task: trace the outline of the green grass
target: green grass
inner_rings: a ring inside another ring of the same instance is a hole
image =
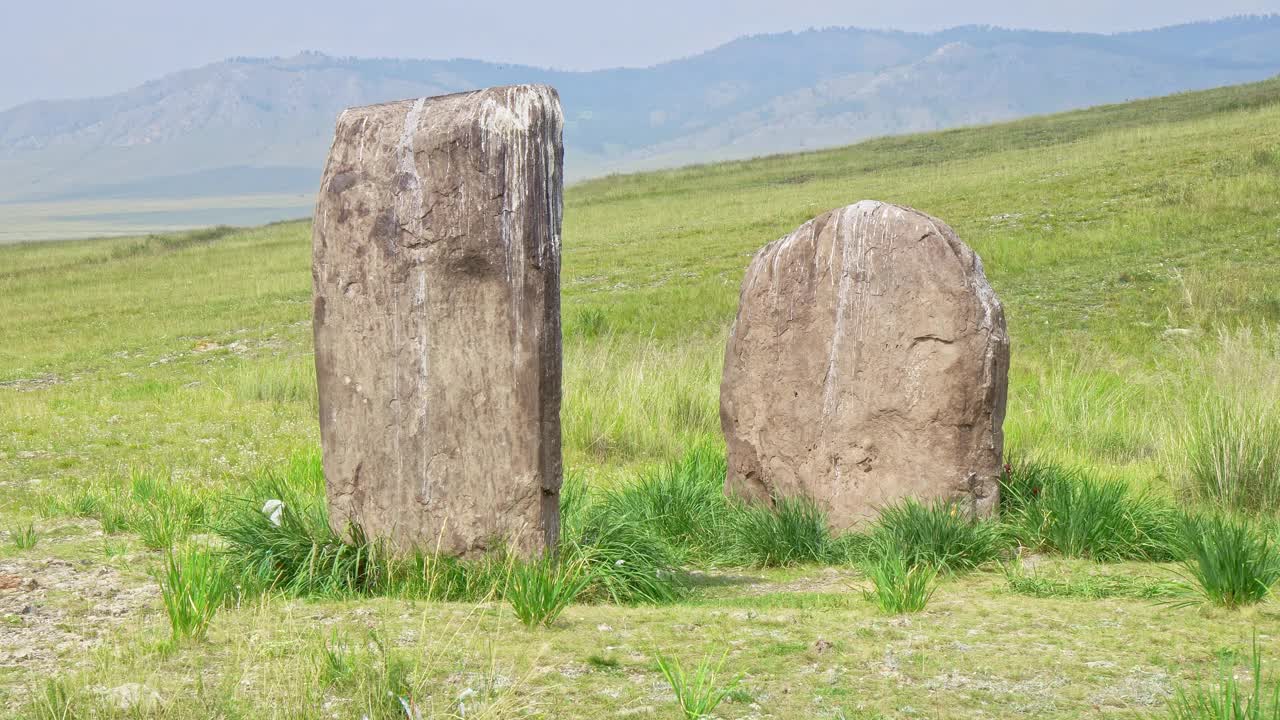
[[[1174,559],[1178,554],[1178,515],[1170,504],[1148,492],[1137,490],[1119,478],[1101,479],[1075,469],[1032,464],[1013,466],[1003,479],[1002,487],[1005,497],[1002,507],[1003,519],[1020,542],[1029,547],[1053,551],[1071,557],[1084,557],[1105,561],[1141,559],[1159,561]]]
[[[969,570],[998,559],[1009,546],[1005,534],[998,524],[969,517],[958,505],[942,502],[926,506],[912,499],[883,509],[873,531],[875,541],[884,546],[898,548],[910,565],[928,565],[943,571]]]
[[[1248,669],[1248,683],[1241,682],[1232,663],[1224,661],[1215,682],[1186,687],[1179,687],[1170,702],[1167,717],[1172,720],[1280,720],[1280,682],[1269,678],[1263,671],[1262,653],[1255,635]]]
[[[719,447],[699,446],[690,450],[680,459],[642,471],[635,480],[606,490],[603,500],[606,512],[613,516],[642,523],[666,545],[673,558],[681,562],[712,562],[731,557],[732,511],[723,491],[726,469],[725,455]]]
[[[762,567],[782,567],[805,563],[818,563],[830,557],[832,542],[825,513],[811,500],[801,497],[776,499],[772,504],[743,506],[737,510],[734,531],[744,555],[755,565]]]
[[[595,504],[588,498],[585,486],[570,479],[562,490],[562,528],[561,553],[587,566],[590,581],[583,590],[584,599],[609,602],[624,605],[671,603],[685,594],[678,572],[679,563],[669,544],[653,533],[650,527],[638,519],[610,512],[604,504]]]
[[[413,667],[403,654],[393,648],[375,631],[370,631],[361,643],[344,644],[335,639],[325,643],[320,659],[320,684],[329,689],[349,692],[358,698],[366,717],[390,720],[406,719],[406,707],[413,707],[414,689],[412,679]]]
[[[737,679],[726,683],[721,676],[727,653],[725,653],[715,665],[710,657],[704,657],[691,671],[686,671],[676,657],[657,654],[656,663],[674,694],[682,716],[686,720],[701,720],[710,716],[737,684]]]
[[[894,615],[923,611],[936,590],[937,567],[924,563],[914,563],[895,545],[878,543],[863,565],[863,570],[873,587],[863,593],[882,613]]]
[[[1221,515],[1214,514],[1186,519],[1183,532],[1188,558],[1184,563],[1186,575],[1205,602],[1230,609],[1256,604],[1265,600],[1280,577],[1280,548],[1273,537],[1247,522]]]
[[[514,562],[506,582],[504,595],[512,607],[518,619],[527,627],[550,626],[591,582],[590,570],[586,563],[579,561],[561,562],[554,554],[548,553],[538,558]]]
[[[1280,403],[1274,401],[1280,391],[1280,337],[1272,330],[1257,332],[1246,330],[1219,338],[1223,352],[1208,366],[1216,385],[1198,402],[1199,410],[1188,421],[1180,450],[1185,459],[1184,477],[1190,495],[1229,511],[1250,513],[1273,512],[1280,508]]]
[[[65,682],[59,679],[52,679],[45,682],[43,686],[33,694],[25,709],[24,720],[73,720],[80,716],[77,704],[73,700]]]
[[[1161,601],[1183,598],[1187,595],[1185,585],[1175,579],[1129,574],[1102,574],[1089,572],[1077,573],[1063,577],[1041,574],[1012,564],[1005,567],[1005,575],[1009,591],[1029,597],[1046,599],[1051,598],[1094,600],[1114,598],[1128,598]]]
[[[456,601],[478,601],[498,598],[538,606],[540,592],[552,618],[581,593],[584,600],[632,604],[669,602],[681,596],[674,560],[666,555],[669,548],[633,519],[604,512],[605,505],[592,503],[584,486],[571,477],[563,488],[561,564],[523,563],[498,548],[485,556],[464,561],[441,556],[430,547],[399,553],[366,538],[358,527],[349,527],[344,536],[332,531],[325,502],[319,454],[313,451],[296,455],[284,467],[267,470],[248,482],[242,495],[223,498],[224,511],[214,530],[225,544],[229,572],[237,577],[245,593],[276,593],[305,598],[350,598],[384,596]]]
[[[365,595],[385,589],[388,582],[388,561],[379,558],[380,550],[353,528],[350,538],[339,537],[330,527],[323,494],[323,480],[318,464],[304,461],[294,461],[284,473],[268,472],[254,479],[240,496],[231,499],[215,530],[226,546],[230,570],[249,587],[304,597],[340,597]],[[271,501],[282,503],[277,523],[263,511]]]
[[[34,548],[39,540],[39,534],[32,523],[27,524],[14,527],[9,530],[9,535],[11,543],[19,550],[28,550]]]
[[[992,716],[992,707],[1034,717],[1145,716],[1216,661],[1210,650],[1241,645],[1257,623],[1260,643],[1272,655],[1272,600],[1234,611],[1166,605],[1168,563],[1191,559],[1179,533],[1182,512],[1234,511],[1261,534],[1276,510],[1268,466],[1280,355],[1280,240],[1275,221],[1280,190],[1280,80],[995,126],[872,141],[843,149],[597,180],[567,190],[563,266],[565,499],[563,560],[589,568],[590,582],[547,631],[525,629],[501,596],[512,557],[459,561],[422,554],[395,557],[353,533],[334,534],[323,511],[312,359],[309,224],[302,222],[200,234],[0,247],[0,513],[8,527],[38,519],[42,540],[31,550],[0,549],[15,572],[107,571],[142,608],[166,554],[208,539],[239,589],[207,628],[207,642],[171,644],[164,614],[139,610],[116,627],[79,594],[49,588],[38,613],[4,615],[6,633],[54,628],[72,636],[100,630],[95,652],[73,642],[56,662],[40,656],[0,669],[0,714],[32,707],[50,673],[65,675],[59,706],[83,716],[113,717],[98,690],[135,682],[157,686],[167,717],[400,717],[397,676],[424,716],[527,716],[606,716],[669,701],[648,649],[678,647],[682,657],[721,656],[760,709],[726,699],[715,715],[798,717]],[[750,254],[819,213],[865,197],[911,205],[946,220],[979,254],[1006,309],[1013,346],[1006,443],[1013,461],[999,518],[1005,544],[988,542],[989,527],[921,508],[891,531],[915,556],[884,572],[886,590],[930,597],[908,626],[859,596],[871,579],[857,569],[876,556],[875,528],[832,538],[799,499],[783,500],[784,511],[739,506],[724,500],[717,398],[725,342]],[[337,630],[352,673],[327,679],[314,662]],[[1037,562],[1013,581],[995,566],[1018,541]],[[597,672],[579,658],[617,657],[620,670]],[[261,510],[271,498],[284,502],[278,527]],[[49,644],[23,639],[37,655]]]
[[[232,590],[231,581],[221,557],[207,548],[189,548],[183,551],[171,551],[166,554],[162,573],[159,578],[161,596],[175,641],[184,639],[203,640],[215,615]]]

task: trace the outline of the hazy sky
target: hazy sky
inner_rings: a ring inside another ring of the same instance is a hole
[[[837,25],[923,30],[970,24],[1061,30],[1112,31],[1145,28],[1236,14],[1280,12],[1280,0],[859,0],[281,0],[0,0],[0,109],[29,100],[106,94],[123,90],[159,75],[237,55],[267,56],[288,55],[307,49],[340,55],[429,58],[467,57],[575,69],[647,64],[695,53],[744,34]]]

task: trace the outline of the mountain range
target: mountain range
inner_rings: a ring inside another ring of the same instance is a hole
[[[571,180],[615,172],[827,147],[874,136],[946,128],[1257,80],[1280,73],[1280,16],[1254,16],[1119,34],[1060,33],[971,26],[931,33],[835,28],[744,37],[701,54],[649,67],[573,72],[477,61],[338,58],[312,52],[284,58],[236,58],[168,75],[117,95],[87,99],[32,102],[0,112],[0,202],[198,197],[314,192],[337,114],[345,107],[503,84],[540,81],[559,88],[564,106],[567,174]]]

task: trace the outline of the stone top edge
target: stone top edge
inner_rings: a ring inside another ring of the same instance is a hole
[[[419,101],[428,103],[436,101],[497,92],[515,90],[531,91],[531,94],[548,94],[558,101],[559,93],[553,86],[538,83],[486,87],[433,96],[413,97],[380,103],[349,107],[343,110],[341,115],[354,113],[371,112],[383,109],[410,106]]]

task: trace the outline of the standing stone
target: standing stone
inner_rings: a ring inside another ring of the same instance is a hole
[[[340,116],[322,181],[313,230],[314,329],[321,432],[330,517],[334,531],[348,533],[354,523],[368,537],[389,540],[393,546],[467,555],[507,541],[526,554],[554,545],[558,537],[558,496],[562,475],[560,434],[561,350],[559,287],[562,198],[562,115],[556,91],[546,86],[515,86],[350,109]]]
[[[954,500],[981,517],[993,512],[997,503],[1006,398],[1009,348],[1002,306],[985,278],[980,259],[944,223],[912,209],[865,201],[821,215],[755,254],[742,284],[738,316],[728,342],[721,393],[721,420],[728,448],[726,491],[755,501],[802,495],[816,500],[839,530],[876,516],[880,508],[904,498]]]

